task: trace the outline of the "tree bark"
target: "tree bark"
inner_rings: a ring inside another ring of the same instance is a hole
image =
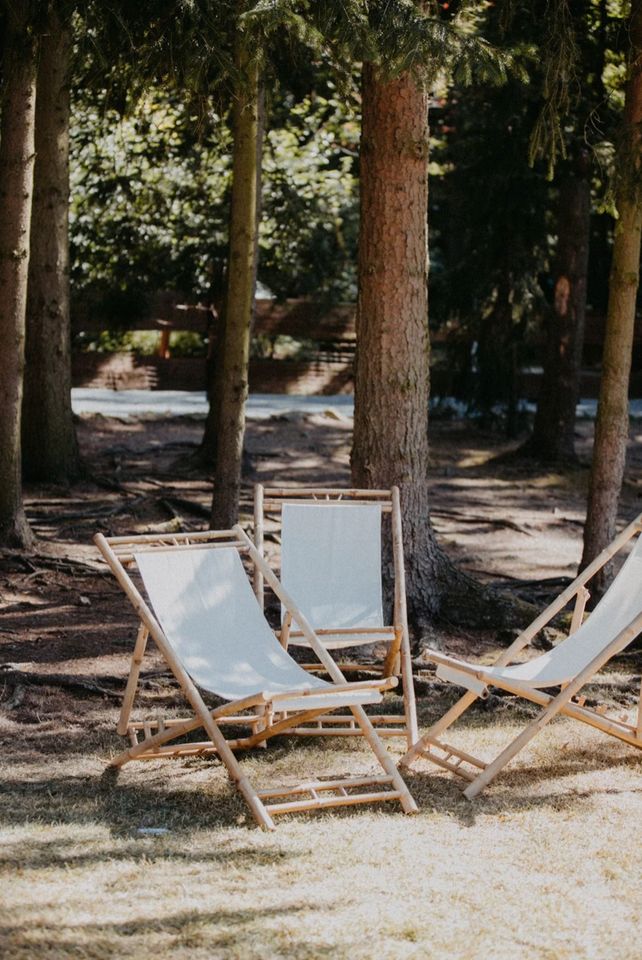
[[[524,447],[524,452],[542,462],[572,462],[576,460],[574,436],[576,408],[579,397],[579,379],[584,335],[590,228],[590,173],[588,157],[583,152],[560,185],[558,220],[558,248],[554,271],[554,301],[547,324],[544,369],[532,436]]]
[[[240,40],[236,60],[246,80],[233,105],[233,179],[230,218],[230,234],[227,291],[225,305],[224,339],[218,435],[216,439],[216,463],[212,509],[212,527],[229,528],[238,520],[245,424],[245,404],[247,399],[250,338],[255,295],[258,248],[258,219],[262,138],[262,94],[258,63],[251,59],[250,52],[242,48]]]
[[[37,84],[34,182],[27,305],[26,357],[22,418],[22,451],[24,476],[31,479],[66,483],[74,479],[79,473],[78,451],[71,409],[71,351],[70,338],[68,208],[69,198],[69,127],[70,111],[69,66],[72,40],[70,28],[62,23],[55,9],[51,8],[41,42]]]
[[[616,203],[618,214],[613,247],[602,371],[584,539],[584,547],[581,565],[583,569],[614,538],[619,496],[624,472],[629,429],[628,391],[639,275],[642,223],[642,188],[640,178],[642,171],[642,0],[633,0],[629,28],[630,48],[623,120],[616,158]],[[596,587],[601,591],[609,580],[608,569]]]
[[[508,623],[523,619],[517,605],[504,601],[455,568],[437,546],[429,515],[428,452],[429,350],[427,283],[428,263],[427,226],[428,172],[428,96],[407,72],[392,81],[381,78],[376,67],[367,63],[363,68],[360,179],[361,222],[360,227],[354,434],[351,462],[353,481],[356,487],[385,488],[398,484],[401,495],[409,618],[418,631],[439,614],[456,623]]]
[[[0,469],[0,546],[31,547],[33,538],[23,509],[21,467],[21,411],[24,365],[25,322],[29,252],[29,236],[33,182],[36,85],[36,40],[30,35],[24,4],[7,7],[3,57],[3,82],[0,127],[0,288]]]

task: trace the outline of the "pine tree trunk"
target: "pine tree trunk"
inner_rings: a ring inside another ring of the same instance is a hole
[[[574,439],[576,407],[579,397],[579,379],[584,335],[590,227],[590,186],[588,160],[580,155],[575,171],[565,178],[560,186],[558,221],[558,248],[554,273],[554,300],[547,326],[546,349],[542,382],[532,436],[523,451],[543,462],[573,462],[576,458]]]
[[[640,179],[642,162],[642,0],[632,0],[629,35],[631,46],[629,57],[629,77],[626,85],[624,115],[616,160],[618,217],[613,246],[602,372],[584,539],[583,568],[614,538],[618,503],[624,471],[629,430],[628,391],[639,275],[642,222],[642,190]],[[602,589],[608,577],[607,570],[597,588]]]
[[[245,406],[248,394],[249,351],[255,292],[258,243],[258,218],[262,137],[262,99],[258,63],[249,60],[249,53],[240,48],[236,59],[247,81],[235,100],[233,111],[234,134],[228,277],[225,310],[224,340],[219,422],[211,522],[213,528],[229,528],[238,520],[245,424]]]
[[[0,546],[30,547],[33,538],[24,513],[22,500],[20,427],[24,364],[25,321],[29,251],[29,237],[33,181],[36,86],[36,58],[35,41],[28,33],[25,14],[21,4],[6,12],[6,29],[2,65],[3,79],[0,127],[0,287],[0,460]]]
[[[428,98],[408,73],[389,81],[380,78],[375,66],[363,65],[360,182],[361,220],[360,225],[354,437],[351,462],[353,481],[356,487],[385,488],[398,484],[401,494],[409,617],[414,627],[420,630],[440,612],[456,623],[511,623],[524,621],[524,607],[500,599],[457,569],[446,558],[435,541],[429,513],[428,454],[429,346],[427,288]]]
[[[24,476],[31,479],[68,483],[77,476],[79,467],[78,453],[71,407],[71,355],[70,338],[68,212],[69,190],[69,124],[70,114],[69,61],[71,50],[71,33],[52,8],[41,43],[38,69],[35,143],[36,153],[31,231],[27,309],[26,358],[23,405],[22,448]]]

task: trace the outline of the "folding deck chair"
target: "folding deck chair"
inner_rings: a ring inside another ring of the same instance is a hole
[[[396,684],[396,677],[348,684],[306,621],[240,526],[231,530],[169,536],[96,537],[94,541],[141,619],[117,731],[130,737],[131,745],[110,762],[116,768],[132,760],[217,754],[262,828],[274,828],[273,815],[318,808],[397,799],[406,813],[415,812],[417,808],[398,771],[363,710],[363,705],[381,701],[382,693]],[[296,725],[341,708],[349,708],[384,771],[383,775],[317,781],[255,791],[232,751],[264,744],[272,736],[287,733]],[[130,716],[147,641],[150,634],[195,713],[188,718],[131,722]],[[296,621],[333,680],[329,683],[303,670],[279,644],[260,610],[239,554],[247,554]],[[214,709],[206,707],[198,687],[230,702]],[[224,726],[250,727],[248,735],[226,740]],[[206,739],[196,742],[172,742],[203,727]],[[150,605],[145,601],[128,570],[138,568]]]
[[[513,643],[491,667],[477,665],[429,650],[429,659],[437,664],[437,677],[465,688],[469,691],[409,749],[401,761],[402,770],[420,755],[470,781],[464,792],[467,798],[473,799],[497,774],[547,723],[560,714],[579,720],[638,748],[642,748],[642,703],[638,702],[636,724],[608,716],[605,705],[588,708],[580,691],[609,660],[627,647],[642,631],[642,517],[641,513]],[[491,685],[529,700],[543,707],[537,717],[491,762],[487,763],[442,741],[440,736],[479,698],[487,697]],[[575,605],[568,637],[548,652],[525,662],[511,664],[515,657],[574,597]],[[587,582],[637,534],[637,541],[609,589],[583,623],[583,614],[588,597]]]
[[[258,486],[254,488],[254,533],[256,549],[263,555],[265,515],[281,515],[281,581],[328,650],[369,645],[380,642],[388,645],[384,663],[368,661],[340,663],[341,671],[370,669],[385,676],[401,673],[405,714],[369,714],[381,736],[405,736],[409,747],[418,737],[418,732],[407,619],[403,546],[399,490],[317,489],[301,487],[286,489]],[[390,514],[394,579],[393,625],[384,625],[382,595],[382,522],[384,514]],[[361,731],[351,718],[322,716],[314,722],[301,725],[295,732],[301,735],[360,735]],[[279,639],[285,649],[291,644],[308,648],[309,642],[302,626],[283,605]],[[255,577],[255,591],[262,609],[264,605],[263,571],[257,566]],[[305,666],[315,671],[319,664]]]

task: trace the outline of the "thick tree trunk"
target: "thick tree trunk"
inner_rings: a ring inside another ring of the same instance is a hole
[[[560,184],[558,220],[558,248],[554,272],[554,300],[547,326],[546,349],[543,376],[532,435],[523,451],[543,462],[572,462],[576,460],[574,439],[576,406],[579,398],[579,381],[584,333],[590,228],[590,187],[588,158],[581,154],[572,172]]]
[[[21,483],[21,413],[24,361],[25,319],[29,252],[29,236],[33,182],[36,85],[36,58],[35,41],[28,32],[22,4],[8,10],[3,53],[3,79],[0,136],[0,339],[2,346],[0,353],[0,546],[30,547],[33,538],[23,510]]]
[[[367,64],[363,67],[360,178],[361,223],[360,228],[354,435],[351,461],[353,481],[357,487],[401,487],[408,599],[412,620],[427,620],[438,612],[442,595],[437,570],[441,560],[429,518],[428,461],[429,346],[427,289],[428,97],[408,73],[388,82],[379,78],[376,67]]]
[[[354,437],[351,462],[354,486],[370,488],[401,487],[407,588],[410,620],[419,629],[440,612],[453,622],[507,622],[512,617],[503,603],[453,567],[437,546],[429,517],[428,453],[429,347],[427,290],[428,98],[408,73],[388,82],[379,76],[376,66],[363,66],[360,191],[361,205]]]
[[[69,61],[71,50],[71,33],[52,8],[41,43],[38,71],[35,142],[36,154],[32,213],[27,308],[26,355],[23,408],[22,441],[23,473],[26,478],[58,482],[69,482],[77,476],[79,468],[78,452],[72,416],[69,293],[68,203],[69,197]]]
[[[237,521],[239,504],[245,424],[245,405],[247,398],[250,337],[255,295],[258,242],[258,219],[262,138],[262,97],[258,64],[249,60],[248,52],[240,50],[238,56],[239,67],[246,76],[246,83],[236,99],[233,110],[234,143],[233,148],[233,180],[230,219],[230,236],[220,405],[212,511],[212,527],[229,528]]]
[[[625,90],[625,107],[616,160],[618,220],[614,237],[602,372],[584,539],[583,568],[614,538],[618,503],[624,471],[629,428],[628,391],[640,263],[642,220],[642,188],[640,179],[642,161],[642,0],[632,0],[629,35],[631,46],[629,57],[629,75]],[[609,575],[607,571],[599,588],[604,586]]]

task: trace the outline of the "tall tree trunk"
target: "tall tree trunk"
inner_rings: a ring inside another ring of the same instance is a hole
[[[69,125],[70,113],[69,62],[72,42],[70,29],[62,24],[55,10],[51,7],[46,30],[41,41],[37,85],[34,183],[28,283],[25,378],[24,385],[22,439],[23,473],[29,479],[68,482],[77,476],[79,467],[78,452],[71,408],[71,364],[70,341],[68,211],[69,191]]]
[[[576,460],[574,439],[576,408],[579,397],[579,380],[584,334],[590,228],[590,170],[588,158],[583,151],[576,161],[573,169],[560,185],[558,220],[558,248],[554,271],[554,301],[547,324],[546,349],[542,382],[532,435],[523,451],[543,462],[563,462]]]
[[[219,422],[211,522],[214,528],[229,528],[238,520],[245,424],[245,406],[248,394],[249,348],[255,296],[258,244],[258,220],[262,139],[262,93],[258,63],[244,47],[241,37],[238,42],[237,63],[246,81],[239,91],[233,107],[233,126],[234,130],[228,273],[225,307],[224,338]]]
[[[7,7],[3,57],[3,80],[0,128],[0,341],[2,345],[0,352],[0,546],[15,545],[29,548],[33,538],[23,510],[21,472],[21,411],[24,363],[25,320],[29,250],[29,235],[33,184],[36,83],[36,42],[29,32],[26,17],[26,3]]]
[[[202,439],[196,455],[198,462],[205,467],[215,468],[216,464],[223,377],[224,341],[224,332],[223,328],[225,313],[224,305],[220,315],[216,310],[210,320],[208,336],[208,351],[206,363],[206,386],[208,405],[208,410]]]
[[[440,559],[429,517],[428,459],[429,345],[427,287],[428,252],[427,237],[428,168],[428,96],[408,73],[390,81],[381,79],[375,66],[368,64],[363,67],[360,163],[360,193],[359,286],[356,323],[355,402],[354,433],[351,461],[353,481],[359,488],[400,486],[403,519],[409,611],[413,621],[425,621],[438,612],[441,596],[436,568]]]
[[[616,200],[618,215],[613,246],[602,372],[584,539],[582,567],[590,563],[614,536],[618,503],[624,471],[629,430],[628,391],[639,275],[642,222],[642,187],[640,178],[642,171],[642,0],[632,0],[629,34],[630,43],[628,80],[626,84],[624,113],[616,160],[617,187]],[[602,589],[608,577],[606,571],[597,589]]]
[[[441,611],[456,623],[509,622],[516,612],[454,567],[437,546],[429,517],[428,453],[429,347],[427,287],[428,97],[408,73],[393,80],[383,80],[375,66],[366,64],[363,69],[360,180],[361,218],[360,226],[354,438],[351,458],[353,483],[360,488],[386,488],[398,484],[401,494],[409,617],[418,630]]]

